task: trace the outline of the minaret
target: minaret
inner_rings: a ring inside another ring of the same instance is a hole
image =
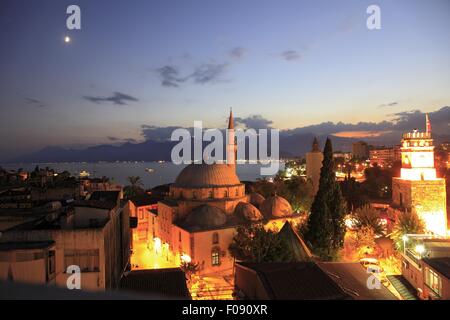
[[[320,173],[322,165],[323,157],[323,153],[319,149],[319,144],[317,138],[315,137],[312,144],[312,150],[306,154],[306,174],[307,178],[311,181],[313,188],[313,194],[315,195],[319,188]]]
[[[426,115],[426,133],[432,134],[431,133],[431,124],[428,116],[428,112]]]
[[[236,169],[237,144],[236,146],[234,127],[234,122],[232,110],[230,107],[230,113],[227,131],[228,137],[226,151],[226,161],[227,165],[232,166]]]

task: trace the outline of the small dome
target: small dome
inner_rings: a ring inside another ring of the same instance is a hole
[[[225,164],[212,164],[210,165],[202,163],[203,164],[191,164],[185,167],[180,173],[176,179],[174,185],[175,187],[188,188],[214,187],[233,186],[241,184],[239,179],[236,174],[234,168]]]
[[[291,206],[287,200],[279,196],[274,196],[267,198],[261,205],[260,209],[264,217],[268,219],[274,217],[283,217],[292,215],[293,210]]]
[[[262,195],[256,192],[252,192],[251,194],[250,192],[250,200],[249,198],[250,203],[258,208],[261,206],[265,199]]]
[[[235,214],[245,219],[245,220],[254,221],[259,221],[263,219],[263,217],[259,210],[256,207],[249,203],[243,202],[239,202],[236,207],[235,210]]]
[[[225,224],[227,219],[226,215],[220,208],[213,206],[205,204],[195,208],[192,211],[187,217],[185,221],[185,225],[189,227],[203,229],[210,228],[219,227]]]

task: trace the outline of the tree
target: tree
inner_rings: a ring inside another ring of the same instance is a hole
[[[415,212],[408,210],[403,212],[398,215],[397,220],[394,226],[393,231],[391,235],[391,239],[393,239],[398,250],[403,251],[404,249],[404,245],[403,236],[409,234],[423,234],[425,231],[425,224]],[[411,238],[407,241],[413,241]]]
[[[345,180],[340,183],[342,194],[347,204],[347,211],[352,211],[368,203],[368,197],[364,193],[361,183],[357,182],[354,177],[349,177],[351,178],[346,177]]]
[[[375,234],[372,228],[368,226],[363,226],[356,231],[349,233],[346,239],[346,247],[347,255],[353,259],[357,258],[358,259],[362,258],[374,252],[376,246],[375,239]]]
[[[254,262],[290,262],[293,258],[292,254],[285,239],[277,235],[277,233],[270,230],[265,230],[261,224],[254,224],[250,225],[238,226],[236,235],[234,236],[229,248],[230,253],[235,259],[243,261]]]
[[[305,235],[306,240],[310,243],[315,253],[325,259],[329,260],[336,256],[337,251],[343,247],[344,238],[346,229],[344,221],[345,209],[345,202],[342,196],[339,184],[336,182],[334,169],[332,145],[330,139],[327,138],[323,154],[324,158],[321,170],[319,184],[319,189],[314,199],[311,209],[311,213],[308,220],[308,226]]]
[[[190,281],[193,275],[197,273],[199,269],[199,264],[197,263],[181,261],[180,267],[184,272],[188,281]]]
[[[354,225],[357,229],[361,229],[363,227],[367,227],[371,228],[376,235],[380,235],[384,232],[384,228],[381,223],[379,216],[379,212],[370,205],[364,205],[356,210],[353,214],[352,218]]]
[[[142,179],[138,176],[131,176],[126,179],[130,183],[124,189],[124,194],[127,199],[131,198],[137,195],[144,193],[143,184]]]

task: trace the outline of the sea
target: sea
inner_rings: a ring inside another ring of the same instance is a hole
[[[98,162],[94,163],[76,162],[68,163],[14,163],[0,164],[1,167],[8,170],[17,170],[20,168],[27,171],[32,171],[37,165],[41,168],[50,167],[58,172],[67,171],[76,177],[81,172],[85,171],[89,173],[89,177],[101,177],[105,176],[122,185],[128,185],[127,178],[131,176],[138,176],[142,179],[145,188],[152,188],[158,185],[166,184],[174,182],[177,176],[186,165],[177,165],[170,162]],[[267,166],[260,163],[249,163],[241,164],[237,163],[237,174],[241,181],[255,181],[258,179],[266,179],[274,176],[261,176],[261,168]],[[279,162],[280,166],[280,170],[284,169],[284,162]]]

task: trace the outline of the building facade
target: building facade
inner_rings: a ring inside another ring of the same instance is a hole
[[[434,162],[434,151],[433,140],[431,134],[431,127],[427,116],[427,128],[426,132],[420,132],[416,130],[412,132],[403,134],[402,146],[401,149],[402,161],[401,176],[393,178],[392,189],[392,195],[393,205],[405,210],[410,210],[417,213],[420,218],[425,222],[426,231],[438,235],[445,236],[447,231],[446,192],[445,179],[437,177]]]

